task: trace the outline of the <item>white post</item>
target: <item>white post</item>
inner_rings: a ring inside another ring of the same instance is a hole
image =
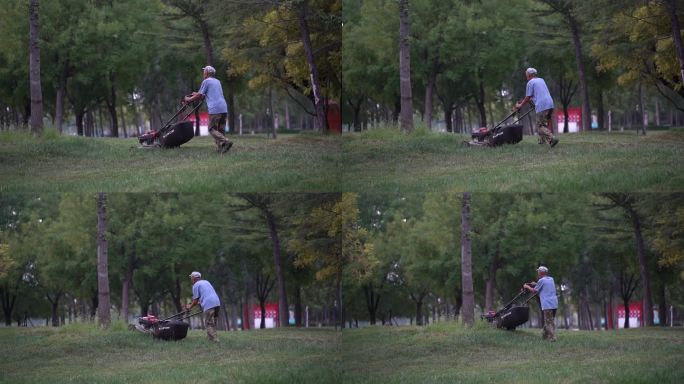
[[[612,112],[610,109],[608,112],[608,132],[611,132],[612,128]]]
[[[243,115],[241,114],[239,114],[239,135],[241,136],[243,133]]]
[[[305,308],[305,327],[308,328],[309,326],[309,308],[308,304]]]

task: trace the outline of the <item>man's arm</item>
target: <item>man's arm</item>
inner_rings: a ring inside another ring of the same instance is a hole
[[[186,310],[189,310],[199,303],[199,299],[197,298],[198,299],[193,299],[193,300],[189,305],[188,303],[185,307]]]
[[[529,102],[529,101],[531,98],[530,96],[526,96],[522,101],[517,102],[513,109],[517,111],[518,110],[524,105]]]
[[[193,102],[197,100],[201,100],[205,97],[204,94],[196,92],[194,92],[188,96],[186,96],[183,98],[183,102],[185,103],[189,103]]]

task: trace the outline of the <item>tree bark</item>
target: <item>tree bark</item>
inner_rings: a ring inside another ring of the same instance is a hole
[[[370,325],[375,325],[377,317],[377,311],[379,306],[381,295],[375,293],[373,283],[368,284],[363,286],[364,293],[366,300],[366,304],[369,314]]]
[[[496,276],[498,268],[498,243],[497,246],[497,254],[495,254],[494,259],[489,263],[488,272],[488,276],[486,281],[485,304],[485,310],[492,311],[490,310],[495,310],[494,305],[494,293],[496,290]]]
[[[313,93],[314,104],[316,113],[316,122],[317,128],[320,133],[328,133],[327,121],[324,108],[324,102],[325,102],[321,93],[318,69],[315,60],[307,20],[308,6],[309,0],[303,0],[300,5],[298,15],[303,46],[309,69],[310,80]]]
[[[29,5],[29,63],[30,85],[30,129],[34,136],[41,136],[43,129],[43,103],[41,82],[39,37],[40,33],[39,12],[39,0],[30,0]]]
[[[412,95],[411,80],[410,57],[410,44],[409,40],[410,30],[409,0],[399,0],[400,22],[399,45],[400,95],[400,126],[403,132],[407,133],[411,133],[413,129],[413,114]]]
[[[58,310],[60,297],[62,296],[62,293],[58,293],[53,296],[52,298],[48,293],[47,298],[51,305],[51,324],[54,328],[59,326],[59,321]]]
[[[97,251],[98,296],[98,318],[100,326],[106,328],[111,324],[110,309],[110,295],[108,273],[108,259],[107,238],[106,234],[107,230],[107,194],[100,192],[98,198],[98,206]]]
[[[642,82],[639,82],[638,92],[639,100],[639,108],[640,122],[639,126],[641,127],[642,133],[644,135],[646,135],[646,126],[647,122],[645,114],[645,108],[643,86]],[[638,135],[638,131],[637,129],[637,133]]]
[[[580,129],[582,131],[590,130],[591,126],[591,112],[588,86],[582,52],[582,46],[580,38],[579,26],[577,21],[572,15],[568,14],[566,17],[570,26],[572,35],[579,81],[580,94],[582,106],[582,123]]]
[[[108,110],[110,115],[111,123],[111,137],[119,137],[118,124],[118,119],[116,105],[116,97],[115,80],[115,76],[113,72],[111,72],[109,77],[110,81],[110,89],[109,96],[106,102]]]
[[[470,213],[471,195],[469,192],[464,192],[461,213],[462,224],[461,229],[461,263],[462,285],[463,296],[462,315],[464,324],[471,325],[474,323],[474,294],[472,268],[471,239],[470,233],[471,229]]]
[[[11,320],[12,314],[16,300],[17,295],[9,293],[9,287],[7,283],[5,283],[2,290],[2,304],[6,327],[11,325]]]
[[[673,41],[675,46],[675,50],[679,65],[680,71],[680,77],[683,87],[684,85],[684,45],[682,42],[681,33],[681,29],[678,18],[677,13],[677,4],[679,0],[665,0],[667,12],[670,18]]]
[[[648,273],[644,242],[642,234],[641,221],[642,221],[640,216],[633,208],[630,212],[632,221],[636,244],[638,256],[641,281],[642,281],[642,294],[643,306],[642,311],[645,326],[653,326],[653,309],[651,295],[651,289],[650,278]]]
[[[64,68],[61,72],[58,85],[56,96],[55,107],[55,125],[60,135],[63,131],[64,104],[64,100],[66,92],[66,87],[68,67],[66,64]]]
[[[280,243],[276,220],[272,212],[266,211],[265,213],[272,243],[272,251],[275,270],[277,281],[279,301],[278,299],[279,308],[278,312],[279,322],[279,326],[286,327],[289,325],[289,309],[287,301],[287,294],[283,268],[282,267]]]
[[[431,129],[432,118],[433,112],[433,100],[434,86],[436,78],[436,70],[434,62],[431,66],[428,76],[428,82],[426,87],[425,96],[425,100],[424,121],[428,129]]]

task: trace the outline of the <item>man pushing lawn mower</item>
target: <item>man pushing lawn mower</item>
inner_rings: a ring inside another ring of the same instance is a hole
[[[526,97],[515,105],[513,109],[515,111],[519,110],[525,104],[532,100],[535,108],[539,140],[539,144],[549,143],[552,148],[558,144],[558,139],[554,137],[550,127],[554,107],[554,103],[544,79],[537,77],[537,70],[529,67],[526,71],[527,84],[526,89]]]
[[[207,66],[203,68],[203,75],[204,79],[199,90],[183,98],[182,103],[191,103],[198,100],[206,99],[209,116],[209,132],[214,139],[216,144],[217,150],[220,154],[226,153],[231,147],[234,144],[224,136],[224,131],[226,124],[227,112],[228,114],[227,104],[224,98],[221,84],[219,80],[214,77],[216,70],[211,66]]]
[[[188,276],[191,278],[192,284],[193,301],[185,306],[185,309],[189,311],[193,307],[198,304],[202,307],[208,339],[214,342],[218,342],[219,341],[216,330],[216,326],[220,305],[219,299],[212,285],[207,281],[201,279],[201,273],[194,271]]]
[[[538,281],[524,284],[523,288],[531,292],[538,293],[540,300],[541,307],[543,315],[543,340],[556,341],[555,332],[555,316],[558,305],[554,279],[550,276],[548,276],[548,268],[542,265],[537,269],[538,275]]]

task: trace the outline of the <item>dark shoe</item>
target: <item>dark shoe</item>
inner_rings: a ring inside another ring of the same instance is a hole
[[[228,152],[231,147],[232,147],[233,143],[231,142],[225,142],[221,145],[222,147],[221,152],[222,154]]]
[[[556,145],[558,144],[559,140],[556,138],[555,138],[550,141],[550,145],[552,148]]]

